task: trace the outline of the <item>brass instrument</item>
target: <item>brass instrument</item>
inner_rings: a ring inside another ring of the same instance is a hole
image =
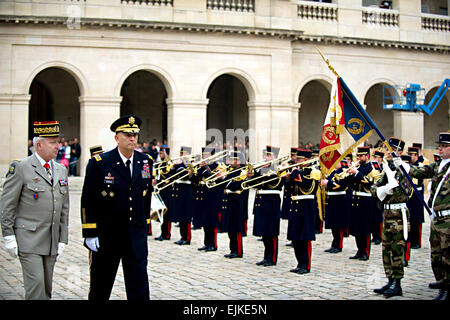
[[[358,169],[360,165],[359,160],[358,160],[352,164],[352,165],[347,168],[343,169],[342,171],[343,172],[337,173],[333,176],[339,180],[340,180],[347,177],[349,175],[348,172],[350,169],[354,168]]]
[[[166,165],[158,168],[159,170],[163,170],[166,169],[167,173],[174,165],[174,161],[176,161],[182,159],[182,160],[186,159],[187,161],[191,161],[195,159],[198,155],[187,155],[183,156],[180,156],[172,158],[171,159],[168,155],[167,158],[168,158],[167,160],[159,161],[153,164],[153,166],[157,165],[162,162],[166,162]]]
[[[164,180],[155,185],[154,189],[156,194],[157,193],[158,193],[162,190],[170,186],[178,181],[183,179],[187,177],[193,172],[195,173],[197,168],[201,163],[205,162],[210,161],[213,159],[223,157],[223,154],[229,152],[228,150],[224,150],[209,157],[204,159],[202,159],[194,163],[189,163],[187,167],[173,175],[167,179]],[[171,179],[174,179],[170,182],[166,182]],[[176,177],[176,179],[173,178]]]
[[[256,187],[260,185],[274,181],[278,184],[282,177],[286,175],[288,170],[295,167],[302,167],[304,168],[312,166],[320,160],[318,158],[314,158],[300,163],[295,163],[285,167],[280,167],[275,170],[277,171],[270,170],[266,173],[260,176],[255,177],[243,182],[241,185],[242,190],[245,190]],[[248,183],[253,181],[257,181],[259,180],[263,180],[258,182],[255,184],[249,186]],[[277,176],[265,180],[262,179],[275,174]]]

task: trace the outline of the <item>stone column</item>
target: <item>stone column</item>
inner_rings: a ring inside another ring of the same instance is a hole
[[[29,115],[29,102],[31,98],[31,95],[25,94],[5,94],[0,96],[0,131],[2,138],[0,141],[0,148],[1,152],[0,157],[0,174],[3,178],[12,160],[25,158],[28,154],[27,148],[28,144],[28,139],[29,125],[28,121]]]
[[[338,15],[337,19],[339,22],[338,30],[339,35],[353,36],[357,36],[360,28],[362,24],[362,0],[337,0],[338,10]]]
[[[270,144],[271,138],[271,107],[270,103],[249,101],[248,103],[249,111],[249,129],[251,133],[249,141],[249,161],[254,162],[262,159],[262,151],[266,145]]]
[[[405,141],[405,150],[407,150],[407,147],[412,145],[413,142],[424,143],[424,113],[420,112],[394,111],[394,136],[401,139]],[[389,136],[384,138],[389,139]]]
[[[193,148],[191,153],[196,154],[201,153],[201,147],[205,146],[206,140],[207,116],[207,106],[209,99],[188,100],[174,99],[166,99],[167,107],[168,135],[168,143],[171,150],[171,156],[175,157],[179,155],[180,146],[189,146]]]
[[[292,146],[298,146],[298,122],[299,102],[293,105],[289,104],[272,104],[271,109],[271,127],[270,144],[276,146],[280,147],[279,157],[289,153]]]
[[[122,97],[108,97],[86,96],[79,96],[80,110],[80,142],[82,149],[81,158],[79,163],[81,176],[85,176],[85,168],[90,157],[89,147],[96,145],[101,145],[105,151],[117,147],[114,138],[114,133],[110,131],[110,126],[116,119],[120,117],[120,102],[122,101]]]
[[[400,41],[408,41],[419,42],[423,41],[422,37],[421,22],[421,0],[400,0],[392,2],[395,10],[396,8],[399,12],[399,17]]]

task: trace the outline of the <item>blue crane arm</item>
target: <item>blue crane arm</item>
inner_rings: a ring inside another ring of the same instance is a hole
[[[423,105],[422,104],[421,109],[429,115],[431,115],[439,104],[442,99],[446,93],[450,86],[450,79],[446,78],[442,84],[436,92],[430,101],[427,105]]]

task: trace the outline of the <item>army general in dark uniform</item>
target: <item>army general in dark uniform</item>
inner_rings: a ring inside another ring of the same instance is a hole
[[[117,148],[93,157],[88,164],[82,194],[83,199],[82,212],[82,230],[85,245],[90,251],[90,281],[89,300],[107,300],[110,296],[120,261],[122,262],[127,298],[131,300],[149,300],[150,294],[147,270],[147,231],[151,205],[152,183],[151,169],[153,164],[150,157],[134,150],[137,143],[138,135],[142,121],[136,116],[123,116],[114,122],[110,128],[115,134]]]

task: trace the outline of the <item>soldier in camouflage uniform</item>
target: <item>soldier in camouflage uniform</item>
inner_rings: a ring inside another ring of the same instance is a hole
[[[414,166],[409,166],[400,159],[395,159],[393,163],[397,166],[404,165],[405,169],[412,177],[420,179],[431,179],[431,189],[428,204],[432,211],[430,231],[431,264],[434,275],[437,282],[430,284],[430,288],[440,288],[439,294],[433,299],[438,300],[447,300],[450,287],[450,251],[449,247],[450,237],[450,185],[449,181],[450,173],[450,133],[446,132],[439,135],[439,151],[440,161],[422,167]]]
[[[371,188],[371,193],[379,199],[383,206],[383,222],[382,251],[383,263],[388,282],[384,287],[373,290],[374,292],[382,294],[388,298],[394,296],[402,295],[401,280],[404,275],[404,258],[405,246],[409,227],[408,223],[409,217],[409,212],[407,208],[406,203],[411,193],[412,188],[407,179],[401,172],[400,169],[396,169],[392,161],[392,154],[387,152],[386,159],[388,163],[385,167],[385,171],[383,175]],[[389,138],[389,145],[399,154],[403,149],[405,144],[402,140],[395,138]]]

